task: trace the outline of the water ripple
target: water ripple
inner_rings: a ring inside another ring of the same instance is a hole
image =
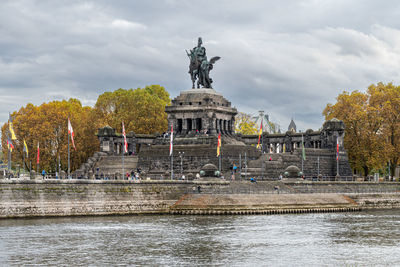
[[[297,266],[301,265],[314,266],[393,266],[400,265],[400,210],[388,210],[353,213],[298,214],[263,216],[132,216],[59,218],[16,220],[0,220],[0,262],[4,265],[19,266],[23,265],[62,266],[142,265],[187,266]]]

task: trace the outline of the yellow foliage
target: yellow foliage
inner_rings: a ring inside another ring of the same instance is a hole
[[[16,112],[12,113],[14,130],[18,140],[15,145],[15,149],[12,154],[13,162],[18,162],[21,166],[23,155],[23,141],[25,138],[28,148],[29,154],[25,161],[25,165],[28,169],[30,161],[32,165],[32,169],[36,169],[37,143],[40,142],[40,166],[39,170],[44,169],[48,172],[55,172],[57,169],[58,154],[60,157],[62,170],[67,170],[67,147],[68,141],[67,118],[69,117],[74,130],[76,150],[71,149],[71,169],[75,170],[93,154],[97,150],[99,145],[95,133],[96,129],[98,128],[92,115],[92,108],[88,107],[83,107],[78,99],[69,99],[71,100],[55,101],[36,106],[30,103]],[[2,142],[4,155],[7,155],[6,137],[8,126],[7,122],[2,127]]]
[[[258,134],[259,130],[260,129],[257,129],[255,122],[251,120],[251,116],[248,114],[243,113],[239,112],[237,116],[235,118],[235,129],[236,133],[240,133],[244,135],[251,135]]]
[[[365,93],[354,91],[352,93],[344,92],[338,96],[336,104],[328,104],[323,113],[327,119],[337,118],[344,121],[346,128],[346,134],[344,140],[345,146],[348,151],[349,159],[352,167],[358,170],[363,170],[365,175],[369,174],[372,169],[377,169],[385,167],[388,161],[390,161],[392,174],[393,176],[395,167],[398,165],[400,157],[400,87],[389,84],[378,83],[377,85],[371,85]]]

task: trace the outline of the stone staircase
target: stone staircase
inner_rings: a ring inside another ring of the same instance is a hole
[[[93,169],[94,174],[109,174],[122,173],[122,169],[124,166],[124,171],[129,173],[133,170],[136,170],[138,162],[138,157],[136,156],[125,156],[124,159],[124,165],[123,167],[122,160],[122,156],[103,156],[94,164]]]
[[[122,156],[111,156],[104,152],[95,152],[92,157],[89,158],[87,162],[82,164],[80,168],[73,173],[73,177],[84,178],[90,178],[88,179],[94,178],[93,175],[99,174],[106,174],[113,175],[116,173],[122,173]],[[125,172],[131,172],[131,170],[135,170],[137,168],[138,160],[138,156],[124,156],[124,166]]]

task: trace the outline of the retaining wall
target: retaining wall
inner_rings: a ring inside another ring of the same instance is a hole
[[[67,180],[28,180],[24,181],[6,180],[0,180],[0,218],[62,216],[146,214],[265,214],[311,212],[351,211],[367,208],[400,208],[400,201],[399,184],[389,183],[347,183],[333,182],[327,183],[319,182],[315,183],[305,182],[266,182],[252,183],[248,182],[206,181],[143,181],[137,184],[130,181]],[[326,191],[318,192],[322,188]],[[370,193],[374,190],[379,193]],[[199,185],[201,193],[198,192]]]

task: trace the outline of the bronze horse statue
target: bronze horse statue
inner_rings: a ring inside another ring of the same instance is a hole
[[[200,84],[204,88],[212,88],[212,80],[209,76],[209,72],[213,69],[213,64],[221,58],[219,56],[213,57],[209,62],[207,59],[205,48],[201,46],[202,42],[202,38],[199,38],[198,46],[190,50],[190,54],[186,49],[186,53],[190,60],[189,70],[188,73],[190,74],[192,82],[192,89],[194,89],[196,80],[197,80],[197,88],[200,88]]]

